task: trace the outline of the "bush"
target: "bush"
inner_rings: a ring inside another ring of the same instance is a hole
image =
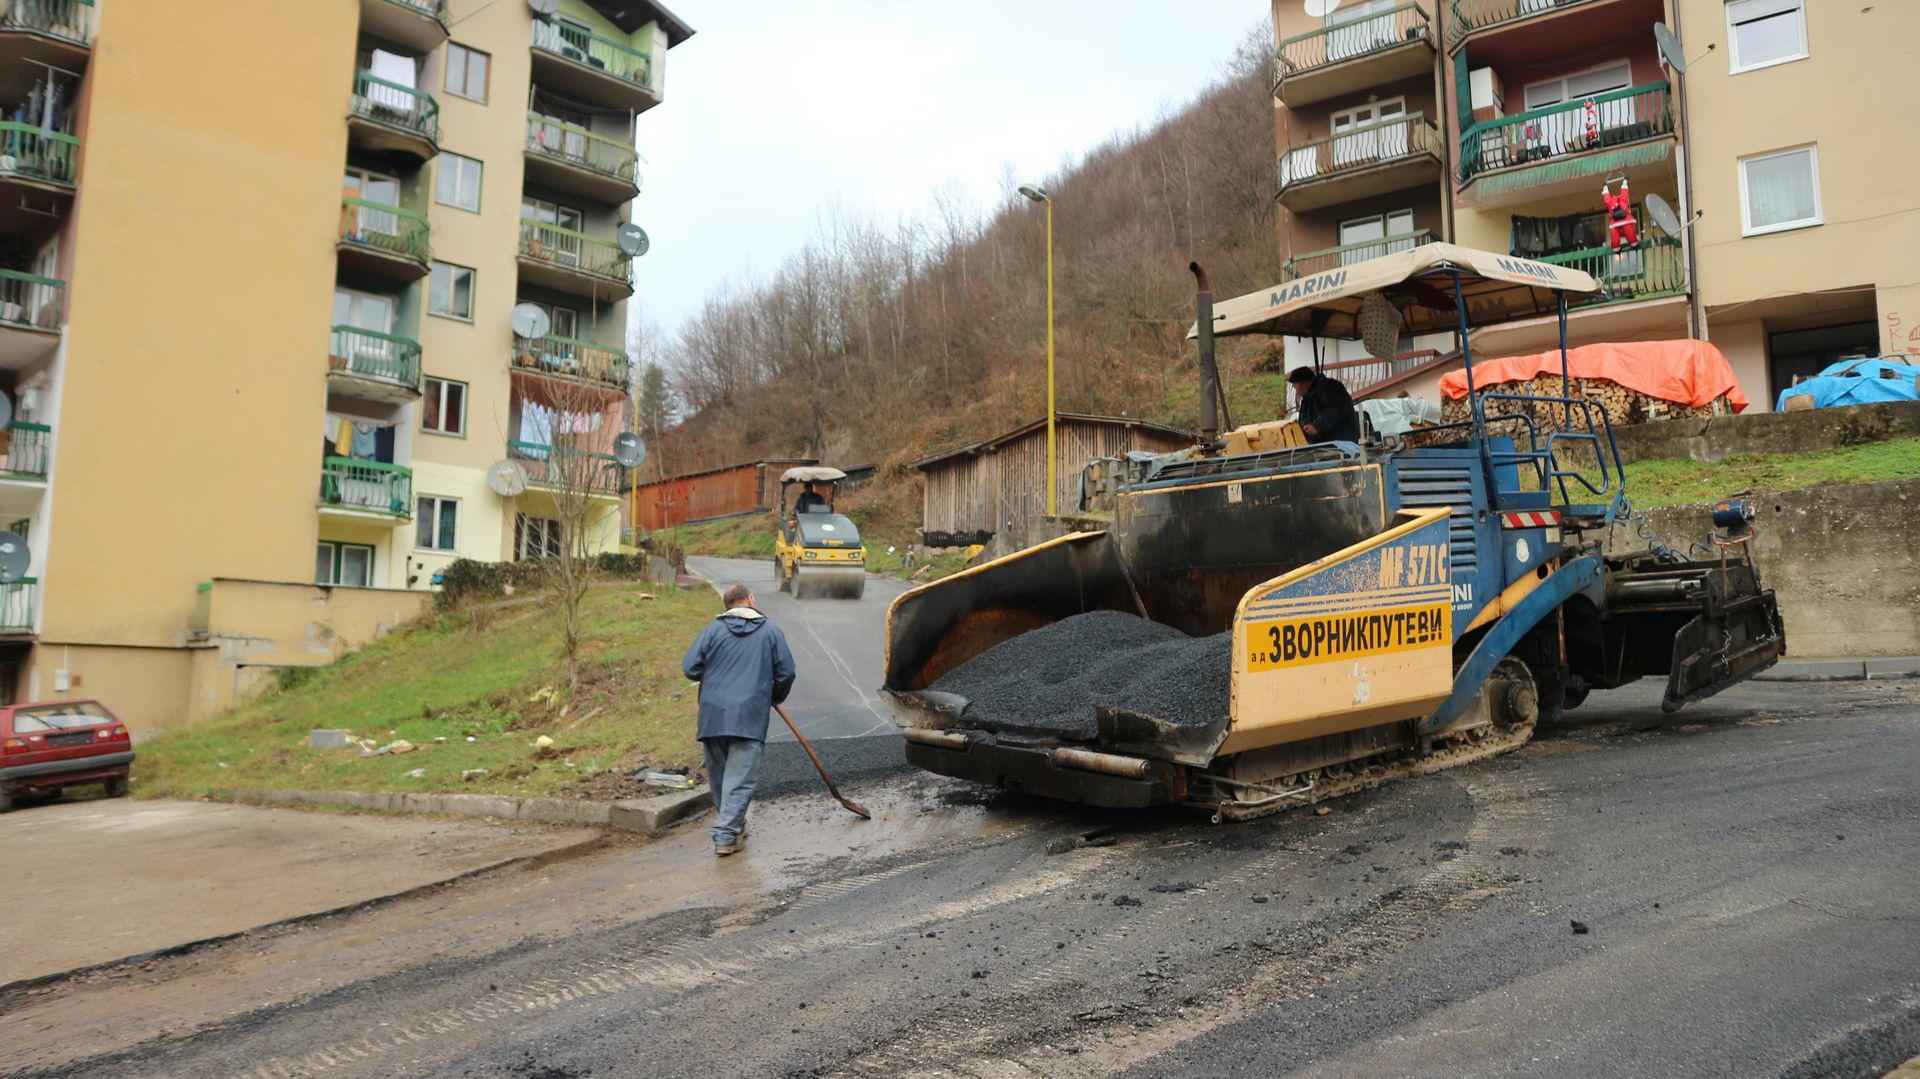
[[[504,596],[509,585],[518,590],[541,587],[547,578],[542,561],[490,562],[458,559],[441,571],[437,603],[443,609],[456,607],[469,599]],[[625,580],[645,579],[648,574],[650,555],[603,552],[593,559],[594,572],[610,578]]]

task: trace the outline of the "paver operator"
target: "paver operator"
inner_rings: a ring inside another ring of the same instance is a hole
[[[1350,395],[1343,383],[1308,366],[1300,366],[1290,372],[1287,381],[1298,397],[1298,417],[1302,430],[1313,444],[1338,441],[1358,442],[1360,438],[1359,420]]]
[[[723,591],[724,612],[703,630],[682,659],[684,676],[700,684],[697,736],[703,747],[711,795],[719,817],[709,830],[717,857],[735,854],[746,833],[746,815],[768,729],[771,707],[786,700],[796,678],[796,666],[783,631],[756,609],[753,594],[744,584],[734,583]]]

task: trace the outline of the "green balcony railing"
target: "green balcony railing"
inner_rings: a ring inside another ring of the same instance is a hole
[[[424,265],[431,257],[429,241],[430,231],[427,219],[420,214],[397,207],[349,196],[343,200],[340,238],[342,242],[412,259]]]
[[[562,57],[652,90],[656,87],[652,80],[651,57],[623,43],[599,36],[578,25],[550,19],[536,19],[533,24],[532,44],[535,49]]]
[[[614,243],[561,227],[523,219],[521,223],[520,255],[551,264],[567,267],[624,284],[630,281],[631,258]]]
[[[1412,113],[1290,146],[1280,156],[1280,186],[1282,191],[1296,184],[1337,175],[1405,157],[1426,154],[1437,156],[1440,137],[1434,125],[1420,113]]]
[[[1353,263],[1407,250],[1431,242],[1433,238],[1430,230],[1423,229],[1415,232],[1394,235],[1375,240],[1355,242],[1301,254],[1289,258],[1283,268],[1283,275],[1289,279],[1306,276]]]
[[[1276,82],[1322,67],[1387,49],[1407,42],[1432,39],[1431,18],[1420,4],[1409,0],[1387,10],[1316,29],[1281,41],[1277,53]]]
[[[617,494],[622,470],[610,454],[589,451],[563,445],[554,446],[519,440],[508,440],[508,458],[521,462],[526,471],[531,484],[567,490]]]
[[[18,271],[0,269],[0,324],[42,330],[57,330],[63,324],[65,282]]]
[[[1671,238],[1643,241],[1641,246],[1616,255],[1607,246],[1541,256],[1538,261],[1583,270],[1606,286],[1607,294],[1587,303],[1606,303],[1682,294],[1687,291],[1686,265],[1679,242]]]
[[[534,113],[528,113],[526,150],[541,157],[577,166],[632,183],[637,187],[639,182],[638,153],[633,147],[593,133],[583,128]]]
[[[51,446],[51,426],[23,421],[13,421],[0,428],[0,473],[9,476],[44,480],[49,473]]]
[[[0,585],[0,631],[15,633],[32,632],[35,627],[39,582],[36,577],[24,577],[16,581]]]
[[[353,375],[408,387],[418,392],[421,378],[421,345],[402,336],[346,325],[334,325],[330,335],[329,356],[332,368]]]
[[[516,339],[513,360],[515,367],[592,382],[624,390],[628,387],[629,360],[623,350],[588,341],[551,334],[538,339]]]
[[[0,0],[0,30],[23,30],[41,33],[81,45],[90,43],[91,0]]]
[[[11,176],[42,181],[68,187],[74,186],[80,140],[70,134],[45,130],[37,125],[0,120],[0,176]]]
[[[387,2],[425,14],[433,16],[444,21],[447,9],[447,0],[387,0]]]
[[[411,519],[413,506],[410,469],[388,463],[327,455],[323,460],[319,497],[322,505],[382,514],[404,519]]]
[[[366,71],[355,73],[351,109],[355,116],[422,136],[429,141],[437,144],[440,136],[438,104],[431,96],[412,87],[379,78]]]
[[[1622,89],[1473,124],[1462,133],[1458,175],[1462,184],[1482,173],[1515,166],[1549,161],[1596,149],[1622,146],[1674,134],[1668,84],[1663,81]]]
[[[1449,21],[1447,46],[1451,51],[1474,32],[1557,9],[1592,2],[1596,0],[1452,0],[1450,7],[1453,16]]]

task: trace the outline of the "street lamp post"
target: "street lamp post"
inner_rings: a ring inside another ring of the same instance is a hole
[[[1034,185],[1021,185],[1018,189],[1019,193],[1030,200],[1043,204],[1045,208],[1046,254],[1046,375],[1047,389],[1046,442],[1047,464],[1047,514],[1049,518],[1057,517],[1057,479],[1058,467],[1055,424],[1056,420],[1054,364],[1054,312],[1052,203],[1047,191]]]

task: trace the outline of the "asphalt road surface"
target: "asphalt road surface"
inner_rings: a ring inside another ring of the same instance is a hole
[[[1226,827],[1182,811],[1102,812],[982,792],[915,773],[877,771],[850,792],[877,811],[863,824],[811,791],[756,806],[745,853],[714,860],[698,828],[469,879],[428,894],[28,991],[0,991],[0,1073],[35,1075],[437,1075],[455,1076],[796,1075],[1876,1075],[1920,1052],[1920,682],[1747,685],[1668,717],[1652,684],[1601,695],[1517,752],[1284,815]]]

